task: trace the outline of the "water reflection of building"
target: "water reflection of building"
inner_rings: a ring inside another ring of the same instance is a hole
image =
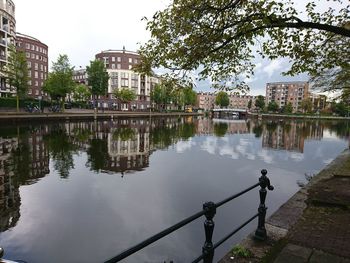
[[[305,139],[320,140],[322,139],[323,135],[324,126],[317,122],[293,122],[283,123],[271,122],[267,122],[264,126],[263,132],[262,143],[263,147],[271,148],[276,149],[281,149],[290,151],[294,151],[304,153],[304,145]]]
[[[215,134],[215,125],[219,124],[223,124],[227,126],[226,134],[246,134],[250,132],[249,128],[246,121],[244,120],[235,120],[231,121],[219,120],[214,120],[213,124],[213,120],[205,118],[206,119],[199,119],[196,123],[196,134],[199,135],[211,135]]]
[[[49,155],[47,147],[43,140],[43,130],[39,129],[34,131],[29,131],[21,132],[18,127],[19,134],[12,137],[6,138],[0,137],[0,232],[6,231],[8,229],[15,226],[20,216],[20,207],[21,201],[19,191],[19,187],[22,185],[31,184],[49,173]]]
[[[15,183],[15,177],[10,160],[11,158],[11,154],[18,144],[18,140],[13,138],[7,139],[0,138],[0,216],[0,232],[6,231],[8,229],[14,226],[17,222],[20,216],[19,209],[20,203],[20,199],[19,190]]]
[[[104,168],[109,171],[120,172],[131,170],[143,170],[144,168],[149,166],[149,157],[151,153],[150,148],[150,141],[149,126],[147,125],[145,120],[138,120],[136,123],[131,120],[124,120],[123,126],[113,127],[108,135],[108,153],[110,157],[110,161],[108,163],[108,167]]]
[[[304,150],[304,137],[298,130],[297,123],[292,123],[285,125],[281,125],[273,122],[271,123],[267,123],[263,131],[262,142],[262,146],[264,147],[276,149],[281,149],[290,151],[303,152]]]

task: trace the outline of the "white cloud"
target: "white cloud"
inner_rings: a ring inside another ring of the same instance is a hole
[[[269,77],[270,78],[273,74],[277,72],[280,73],[280,71],[282,68],[282,62],[284,62],[280,59],[275,60],[271,61],[268,65],[263,68],[263,72],[267,73]]]
[[[196,145],[196,143],[192,141],[192,138],[187,141],[181,141],[177,143],[175,147],[176,147],[176,151],[179,153],[182,153],[186,151],[191,149],[192,147]]]
[[[211,137],[207,137],[206,139],[201,146],[201,149],[206,151],[210,154],[214,154],[214,156],[216,151],[217,145],[217,138]]]

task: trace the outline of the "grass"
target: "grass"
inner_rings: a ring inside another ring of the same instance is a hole
[[[249,258],[253,256],[252,252],[248,249],[247,249],[240,245],[236,245],[232,250],[233,251],[231,251],[234,256],[244,258]]]

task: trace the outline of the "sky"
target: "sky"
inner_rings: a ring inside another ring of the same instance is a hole
[[[138,47],[149,39],[150,35],[146,30],[146,22],[140,20],[144,17],[151,18],[154,13],[165,8],[169,0],[86,0],[62,0],[58,1],[46,0],[13,0],[16,7],[16,28],[17,32],[35,37],[49,46],[49,61],[55,61],[59,54],[67,54],[71,63],[75,68],[84,67],[102,50],[113,49],[122,49],[124,45],[127,51],[137,51]],[[245,80],[250,86],[250,94],[254,95],[265,94],[266,83],[270,82],[295,80],[307,82],[308,78],[305,74],[294,77],[284,77],[280,74],[289,67],[288,61],[281,59],[271,61],[259,59],[256,63],[256,68],[254,78]],[[215,91],[210,85],[210,81],[205,81],[197,84],[196,91]]]

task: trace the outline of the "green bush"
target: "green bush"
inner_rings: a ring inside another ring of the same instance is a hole
[[[1,107],[12,108],[16,108],[17,102],[16,103],[16,98],[12,97],[8,97],[10,98],[0,98],[0,109]],[[22,108],[26,105],[31,103],[35,104],[39,104],[39,101],[32,98],[27,98],[25,99],[20,99],[19,101],[21,109]],[[41,105],[42,105],[45,107],[52,105],[49,102],[45,101],[41,101]]]

